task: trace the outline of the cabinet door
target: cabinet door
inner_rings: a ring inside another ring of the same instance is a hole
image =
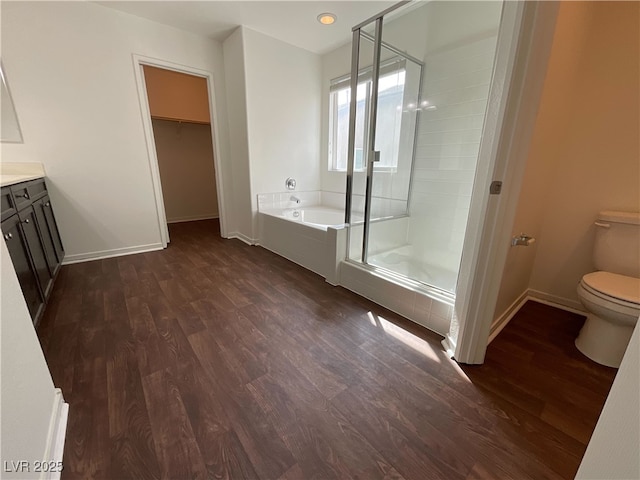
[[[16,210],[13,197],[11,193],[10,187],[3,187],[0,191],[1,209],[1,221],[3,221],[16,213]]]
[[[60,264],[54,243],[54,235],[57,235],[57,230],[53,224],[54,229],[53,233],[47,220],[47,210],[51,210],[48,196],[46,196],[41,199],[34,202],[33,206],[38,228],[41,234],[41,238],[45,256],[51,277],[55,277]]]
[[[35,320],[39,314],[41,309],[44,305],[43,297],[39,288],[38,279],[31,262],[27,248],[25,239],[20,228],[20,221],[18,216],[14,215],[3,222],[1,226],[3,235],[15,270],[32,319]]]
[[[65,253],[55,218],[52,205],[49,197],[47,196],[43,198],[43,211],[47,227],[51,237],[54,247],[58,262],[61,263]]]
[[[33,266],[40,285],[43,298],[47,298],[51,287],[53,278],[49,270],[47,263],[43,244],[39,230],[33,206],[30,206],[18,212],[18,217],[20,220],[20,227],[24,236]]]

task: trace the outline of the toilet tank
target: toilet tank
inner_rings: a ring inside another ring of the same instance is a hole
[[[594,249],[594,262],[597,270],[610,272],[628,276],[640,277],[640,213],[632,212],[603,211],[599,213],[596,223],[596,235]]]

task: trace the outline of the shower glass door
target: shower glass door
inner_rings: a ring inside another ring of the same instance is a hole
[[[354,30],[352,66],[351,79],[358,77],[358,98],[352,99],[351,110],[354,121],[350,124],[354,140],[349,159],[347,197],[348,210],[347,221],[350,225],[348,259],[359,263],[380,267],[404,276],[406,272],[393,261],[396,257],[385,254],[391,251],[401,252],[407,241],[409,205],[417,116],[416,106],[419,100],[422,71],[422,61],[384,41],[385,16]]]
[[[380,54],[378,58],[378,85],[375,91],[377,103],[376,118],[371,120],[375,135],[372,145],[376,161],[369,164],[370,171],[369,222],[365,230],[367,238],[363,243],[366,247],[366,255],[362,256],[365,263],[408,278],[415,278],[413,251],[408,241],[411,215],[410,202],[423,63],[412,54],[412,45],[406,45],[404,26],[396,21],[397,15],[390,13],[383,17],[380,23]]]
[[[350,224],[348,259],[392,276],[401,277],[451,294],[455,292],[492,72],[503,3],[494,1],[450,2],[436,0],[429,2],[401,2],[372,19],[354,28],[351,80],[351,91],[357,90],[357,98],[351,98],[346,221]]]
[[[349,246],[348,257],[361,262],[363,251],[364,227],[367,181],[367,167],[371,161],[369,144],[372,109],[372,103],[375,99],[372,87],[375,44],[371,36],[360,30],[356,30],[353,36],[352,64],[351,75],[348,80],[351,87],[343,91],[349,102],[349,121],[347,179],[347,191],[346,204],[345,221],[351,225],[349,232]],[[355,96],[350,96],[353,91],[357,92]]]

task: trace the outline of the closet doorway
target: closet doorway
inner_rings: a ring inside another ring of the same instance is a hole
[[[195,74],[140,62],[137,66],[140,73],[139,86],[145,90],[141,94],[141,102],[147,111],[144,120],[157,205],[159,224],[165,247],[169,240],[167,224],[208,219],[220,219],[221,224],[220,186],[218,177],[213,118],[211,111],[213,107],[210,76]]]

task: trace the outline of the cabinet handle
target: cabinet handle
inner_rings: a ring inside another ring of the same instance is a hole
[[[50,207],[50,202],[46,202],[44,205],[44,207]]]
[[[28,224],[29,223],[29,219],[28,218],[24,220],[23,223]]]
[[[9,233],[4,235],[5,240],[8,240],[13,238],[12,233]]]
[[[16,197],[21,197],[27,199],[29,199],[29,195],[26,191],[25,193],[20,195],[16,195]]]

